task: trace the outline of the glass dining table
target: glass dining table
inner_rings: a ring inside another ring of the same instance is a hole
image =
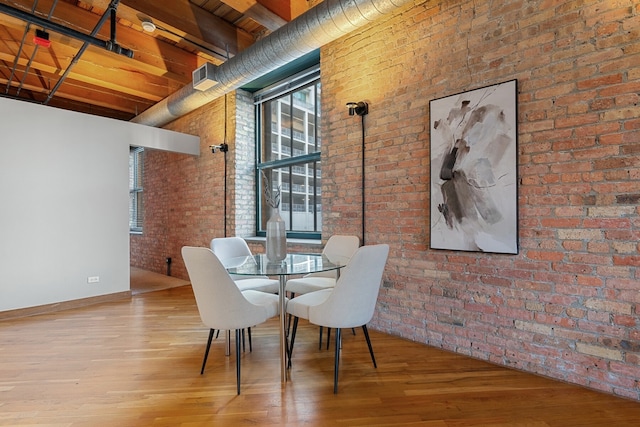
[[[329,259],[325,254],[313,254],[291,253],[286,255],[285,260],[274,262],[269,260],[265,254],[258,254],[226,259],[223,264],[230,274],[244,276],[279,276],[279,299],[280,343],[281,380],[284,384],[287,380],[286,358],[287,344],[285,329],[286,308],[285,287],[288,276],[300,275],[333,270],[338,270],[346,265],[347,259]]]

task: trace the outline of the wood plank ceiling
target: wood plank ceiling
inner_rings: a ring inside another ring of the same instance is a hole
[[[34,102],[60,108],[124,120],[129,120],[183,86],[192,84],[192,72],[206,61],[218,65],[297,16],[319,1],[294,0],[88,0],[0,0],[0,96]],[[133,58],[113,52],[90,42],[82,53],[84,42],[64,32],[55,25],[90,36],[105,13],[107,17],[93,38],[113,43],[133,53]],[[50,43],[49,47],[34,43],[37,30],[46,30]],[[40,25],[41,21],[29,22],[14,10],[51,22],[51,26]],[[152,22],[156,28],[153,32],[145,31],[142,26],[144,21]],[[116,26],[111,23],[110,5],[116,5]]]

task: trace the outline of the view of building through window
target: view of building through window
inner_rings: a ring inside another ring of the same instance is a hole
[[[260,144],[258,168],[264,172],[270,182],[273,193],[279,187],[281,191],[280,213],[287,225],[288,234],[318,235],[320,233],[322,208],[321,203],[321,170],[320,157],[321,137],[319,133],[320,123],[320,97],[321,91],[319,79],[315,77],[304,86],[274,98],[258,103],[258,108]],[[261,190],[259,208],[259,232],[263,231],[270,214],[269,207],[263,202],[262,181],[259,186]]]

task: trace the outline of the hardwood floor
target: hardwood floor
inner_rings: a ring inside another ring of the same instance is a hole
[[[189,282],[178,278],[153,272],[132,266],[130,268],[130,289],[132,295],[177,287],[189,285]]]
[[[186,426],[426,426],[449,427],[472,426],[637,426],[640,421],[640,403],[619,398],[482,362],[372,331],[371,336],[379,368],[373,369],[362,333],[344,332],[338,396],[333,394],[333,350],[318,350],[318,329],[300,321],[290,378],[284,389],[279,380],[277,318],[253,328],[253,351],[242,354],[242,395],[236,396],[234,357],[225,357],[223,339],[214,341],[204,376],[199,374],[207,333],[200,321],[189,285],[132,296],[128,299],[60,312],[0,322],[0,426]]]

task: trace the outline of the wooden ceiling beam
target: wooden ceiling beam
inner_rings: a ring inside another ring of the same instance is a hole
[[[68,78],[105,87],[112,90],[147,99],[157,102],[182,86],[177,83],[169,84],[166,78],[145,75],[134,70],[122,68],[118,61],[110,62],[107,58],[101,57],[102,52],[90,46],[85,53],[68,74]],[[68,66],[71,59],[77,50],[67,45],[58,45],[54,53],[40,47],[35,58],[31,63],[31,67],[35,70],[39,70],[49,77],[54,85],[60,78]],[[25,67],[32,55],[33,46],[24,46],[22,55],[18,61],[18,65]],[[0,58],[9,63],[13,63],[15,55],[0,53]],[[11,41],[4,42],[12,51],[17,52],[18,48],[17,42]],[[61,63],[60,58],[69,59],[65,63]],[[93,58],[100,58],[94,63]],[[44,86],[47,90],[51,88]]]
[[[234,56],[255,42],[251,35],[193,4],[186,0],[173,0],[169,2],[159,2],[155,0],[121,0],[118,10],[124,16],[128,16],[131,20],[131,12],[135,15],[133,19],[138,21],[138,26],[141,19],[145,17],[151,18],[155,24],[167,29],[175,35],[197,45],[203,46],[225,57],[228,51],[229,56]],[[171,34],[161,31],[162,35],[171,38]],[[97,1],[109,1],[107,0],[93,0]]]
[[[77,101],[66,98],[58,97],[51,100],[47,105],[49,106],[66,110],[107,117],[119,120],[128,121],[135,117],[136,113],[127,112],[91,104],[84,101]],[[19,99],[23,100],[34,100],[36,96],[32,95],[29,91],[23,91],[22,93],[24,96]],[[5,91],[5,85],[0,82],[0,90],[3,94]],[[39,103],[36,100],[35,103]]]
[[[269,30],[274,31],[283,26],[288,22],[287,20],[270,10],[255,0],[222,0],[222,2],[252,19]],[[282,3],[287,3],[286,1],[282,1]]]
[[[138,114],[134,112],[134,113],[111,109],[111,108],[99,106],[89,103],[81,101],[76,101],[64,98],[56,98],[51,101],[48,106],[72,111],[115,119],[125,121],[129,121]]]
[[[149,108],[154,102],[126,94],[104,90],[103,88],[68,78],[56,93],[56,97],[52,98],[48,105],[53,105],[56,99],[62,98],[78,102],[86,102],[87,99],[91,99],[92,104],[112,110],[117,111],[121,111],[131,115],[135,115]],[[29,98],[40,103],[44,102],[48,95],[50,90],[42,84],[49,81],[50,76],[38,70],[31,70],[25,78],[21,68],[17,74],[18,78],[13,80],[8,95],[11,96],[15,94],[20,83],[22,81],[21,94],[24,95],[25,91],[31,94]],[[8,81],[3,74],[0,78],[0,83],[6,88]]]
[[[138,97],[129,96],[125,94],[106,91],[102,88],[97,86],[71,80],[67,84],[63,85],[60,90],[58,96],[59,97],[79,102],[84,102],[88,99],[92,99],[92,104],[112,110],[122,111],[134,115],[139,114],[155,103]],[[50,101],[49,105],[53,104]]]
[[[311,8],[308,0],[256,0],[260,5],[276,14],[287,22],[289,22],[308,10]],[[228,0],[232,2],[236,0]],[[226,0],[223,0],[226,4]]]
[[[191,73],[200,65],[197,56],[152,36],[124,26],[118,26],[116,33],[116,40],[122,46],[134,51],[134,58],[129,58],[104,50],[104,56],[109,57],[116,57],[132,69],[137,69],[158,76],[162,76],[183,83],[191,81]],[[60,1],[55,10],[54,21],[83,33],[90,34],[99,18],[96,14]],[[0,14],[0,24],[23,31],[25,25],[24,21],[6,15]],[[82,43],[65,36],[50,32],[50,38],[60,43],[71,44],[79,47]],[[108,40],[110,36],[109,22],[107,22],[98,34],[98,38]],[[45,10],[49,10],[51,0],[40,0],[38,4]],[[30,0],[14,0],[24,8]],[[5,4],[7,0],[0,0]],[[27,40],[31,42],[31,38]]]
[[[91,44],[70,68],[84,42],[66,32],[65,28],[90,36],[112,0],[7,0],[0,2],[30,14],[35,3],[38,7],[33,14],[45,20],[50,19],[62,34],[40,22],[49,33],[50,47],[38,47],[35,55],[34,34],[39,25],[32,25],[21,46],[27,23],[21,19],[0,13],[0,85],[7,85],[15,61],[16,73],[11,82],[13,96],[41,102],[53,93],[47,105],[96,114],[128,119],[191,83],[193,71],[206,61],[218,65],[253,44],[257,38],[286,24],[295,4],[306,4],[307,0],[220,0],[198,6],[199,0],[174,0],[162,2],[155,0],[120,0],[116,13],[115,42],[120,46],[133,52],[133,58],[111,52],[101,46]],[[106,16],[103,25],[95,34],[96,41],[108,41],[113,39],[110,16]],[[158,29],[153,33],[144,32],[140,24],[144,18],[151,19]],[[56,87],[64,74],[63,84]],[[21,88],[19,95],[15,89],[19,84]]]

